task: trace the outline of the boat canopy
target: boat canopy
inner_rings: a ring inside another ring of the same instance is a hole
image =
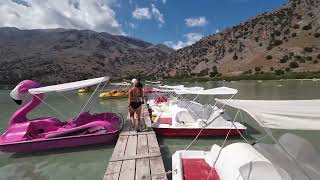
[[[184,87],[184,85],[174,85],[176,86],[168,85],[162,85],[164,86],[159,86],[160,88],[171,89],[183,89]]]
[[[96,78],[85,80],[72,82],[55,85],[48,86],[37,88],[30,89],[27,91],[31,94],[38,94],[52,92],[61,92],[73,90],[82,88],[90,86],[110,80],[109,79],[108,75],[104,77]]]
[[[117,86],[130,86],[133,84],[126,82],[121,82],[119,83],[110,83],[110,85]]]
[[[217,103],[225,104],[232,107],[240,109],[246,112],[263,127],[275,129],[280,129],[303,130],[320,130],[320,109],[319,111],[320,104],[320,100],[234,100],[220,99],[216,99]]]
[[[176,90],[174,91],[178,94],[187,94],[204,95],[232,95],[237,94],[238,90],[236,89],[225,87],[221,87],[209,89],[204,90],[202,87],[194,87],[191,89],[185,88],[181,90]]]

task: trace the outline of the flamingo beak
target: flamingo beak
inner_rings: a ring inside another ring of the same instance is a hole
[[[22,100],[17,100],[13,99],[13,101],[17,103],[19,105],[23,104],[22,103]]]
[[[19,85],[15,87],[10,93],[10,97],[19,105],[23,104],[22,103],[23,96],[20,92],[19,94]]]

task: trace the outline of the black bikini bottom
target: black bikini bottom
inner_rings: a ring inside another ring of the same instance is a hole
[[[130,102],[130,107],[132,107],[133,109],[137,109],[143,104],[141,102]]]

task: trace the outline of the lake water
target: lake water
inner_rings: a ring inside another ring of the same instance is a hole
[[[114,144],[109,145],[98,145],[74,148],[55,150],[24,154],[0,153],[0,175],[2,180],[46,180],[67,179],[73,180],[102,179],[107,166],[107,163],[113,151]],[[319,99],[320,95],[319,91],[320,87],[320,82],[295,80],[290,80],[286,81],[265,81],[261,82],[255,81],[243,81],[231,82],[183,83],[187,86],[202,86],[206,88],[218,87],[223,85],[238,89],[239,91],[235,98],[242,99]],[[76,116],[82,106],[90,96],[90,94],[80,96],[75,92],[67,92],[62,95],[54,93],[46,95],[46,102],[63,114],[58,114],[47,106],[43,105],[31,113],[29,117],[52,116],[62,119],[69,117]],[[165,164],[167,170],[171,169],[171,155],[177,150],[183,149],[191,142],[193,138],[168,138],[158,137]],[[95,97],[93,103],[89,105],[90,112],[101,112],[105,111],[122,112],[124,117],[126,117],[127,99],[115,100],[100,100]],[[0,129],[1,134],[6,129],[7,123],[11,115],[18,107],[9,97],[9,90],[0,90],[0,116],[1,114]],[[262,129],[246,115],[242,113],[244,122],[248,127],[245,137],[251,142],[265,135]],[[221,144],[224,138],[199,138],[189,149],[194,149],[209,150],[214,143]],[[295,131],[293,132],[304,137],[313,143],[316,147],[320,149],[320,131]],[[196,100],[201,103],[213,103],[213,98],[202,96]],[[286,132],[282,130],[277,130],[272,132],[277,137]],[[240,138],[232,138],[228,143],[242,141]],[[231,116],[236,113],[233,109],[228,108],[227,111]],[[263,142],[271,142],[268,138]]]

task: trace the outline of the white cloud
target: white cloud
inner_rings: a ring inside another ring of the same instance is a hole
[[[186,26],[190,27],[203,26],[207,25],[208,23],[208,22],[205,17],[200,17],[196,18],[186,18],[185,21]]]
[[[217,28],[215,32],[216,34],[220,32],[219,28],[218,30]]]
[[[165,22],[163,16],[164,15],[160,13],[159,9],[156,8],[154,4],[152,4],[151,7],[152,7],[151,10],[152,14],[154,17],[155,18],[161,23],[159,24],[164,24]]]
[[[162,0],[162,3],[165,4],[166,4],[166,0]]]
[[[134,29],[136,28],[136,25],[133,23],[131,22],[127,24],[129,25],[129,26]]]
[[[132,16],[133,14],[133,18],[138,19],[151,19],[153,18],[159,21],[159,25],[160,27],[165,23],[163,15],[159,10],[154,4],[153,5],[152,3],[150,8],[148,7],[137,8],[133,11]]]
[[[28,4],[26,5],[17,2],[22,1],[0,0],[0,26],[6,26],[17,27],[23,29],[34,29],[57,28],[87,29],[88,29],[100,32],[107,32],[113,34],[124,34],[119,23],[117,21],[115,12],[109,7],[114,0],[87,0],[83,1],[77,0],[32,0],[24,1]]]
[[[134,10],[132,14],[134,18],[139,19],[151,19],[152,16],[148,7],[144,7],[146,8],[137,8]]]
[[[164,42],[164,44],[174,49],[180,49],[186,46],[192,45],[194,43],[199,40],[203,37],[202,34],[196,33],[189,33],[184,35],[184,37],[187,39],[184,41],[179,41],[175,43],[171,41],[168,41]]]

